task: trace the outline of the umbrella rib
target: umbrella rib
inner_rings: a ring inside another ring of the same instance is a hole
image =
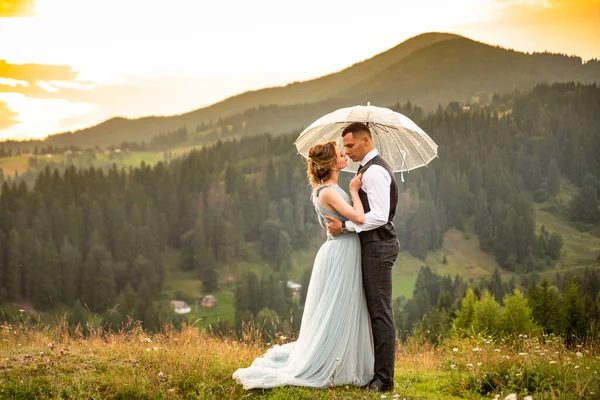
[[[302,151],[305,151],[306,147],[310,145],[311,147],[316,144],[313,140],[320,135],[325,130],[329,128],[335,127],[335,129],[331,129],[331,135],[323,137],[323,141],[317,143],[325,143],[332,140],[339,132],[339,128],[338,125],[342,125],[347,124],[344,122],[338,122],[330,124],[321,126],[310,132],[310,134],[305,136],[305,138],[300,138],[295,141],[297,142],[301,139],[305,139],[306,141],[298,151],[299,154],[302,154]],[[308,154],[304,155],[308,157]]]
[[[427,162],[421,153],[418,148],[413,142],[410,137],[411,136],[406,136],[410,144],[416,151],[419,156],[425,165],[427,165]],[[386,125],[382,124],[376,124],[378,125],[391,135],[391,133]],[[398,145],[395,141],[392,141],[396,146],[399,151],[401,151],[400,147]],[[402,141],[404,141],[402,137],[398,136],[398,138]],[[408,128],[404,128],[402,129],[406,129]]]
[[[328,125],[323,125],[321,126],[314,129],[314,130],[304,137],[299,138],[295,141],[297,142],[301,139],[305,139],[305,142],[299,150],[298,148],[298,153],[302,154],[302,151],[304,151],[306,147],[310,142],[311,144],[311,140],[318,136],[321,132],[322,131],[328,127]]]

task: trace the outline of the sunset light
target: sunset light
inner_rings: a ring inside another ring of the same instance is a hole
[[[0,1],[5,11],[0,17],[0,110],[6,108],[19,116],[0,122],[0,138],[32,138],[91,125],[114,116],[171,115],[193,110],[245,91],[310,79],[340,70],[384,51],[417,34],[434,31],[458,33],[475,40],[523,51],[548,51],[579,55],[585,60],[600,57],[600,5],[597,1],[533,0],[529,1],[471,0],[448,2],[444,0],[404,1],[341,2],[308,1],[289,11],[275,0],[206,2],[183,0],[167,2],[133,0],[125,1],[38,0],[34,1]],[[18,64],[31,64],[24,75]]]

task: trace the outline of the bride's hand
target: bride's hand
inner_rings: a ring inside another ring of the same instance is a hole
[[[355,177],[354,176],[350,182],[349,187],[351,191],[357,191],[361,188],[362,184],[362,173],[358,173]]]

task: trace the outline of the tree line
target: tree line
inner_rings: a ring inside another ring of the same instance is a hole
[[[167,267],[192,271],[202,283],[204,293],[218,291],[223,283],[220,270],[233,261],[258,257],[269,265],[276,282],[284,281],[291,267],[291,251],[308,249],[312,237],[323,234],[317,222],[305,176],[305,164],[292,145],[298,132],[286,135],[260,135],[216,143],[178,159],[134,167],[83,167],[45,168],[28,183],[18,177],[3,177],[0,196],[0,300],[3,304],[26,301],[43,310],[63,306],[69,308],[84,304],[93,312],[103,313],[116,324],[131,316],[148,321],[150,327],[169,313],[160,307]],[[542,270],[560,258],[562,238],[556,233],[535,229],[534,201],[543,201],[550,208],[571,218],[582,230],[593,226],[598,205],[600,89],[595,85],[559,84],[541,85],[528,92],[493,96],[491,104],[466,108],[454,102],[427,115],[411,102],[391,106],[415,120],[440,146],[440,157],[428,167],[406,174],[395,221],[403,249],[420,258],[441,247],[444,234],[450,227],[478,234],[482,251],[493,254],[503,268],[519,273]],[[562,178],[577,184],[577,193],[569,204],[563,204],[557,196]],[[163,254],[167,246],[181,252],[180,265],[165,265]],[[254,316],[265,307],[279,314],[286,311],[265,301],[260,310],[240,302],[239,315],[246,309]],[[344,174],[342,185],[347,185],[351,175]],[[172,137],[185,135],[183,130]]]
[[[401,338],[405,339],[412,334],[422,335],[434,343],[453,335],[474,337],[483,336],[496,339],[509,337],[516,338],[523,335],[544,333],[563,337],[568,346],[597,340],[600,330],[600,268],[587,267],[580,276],[570,273],[555,275],[551,280],[537,276],[526,276],[517,282],[513,279],[503,282],[497,268],[491,277],[476,283],[462,277],[443,276],[434,272],[428,267],[421,267],[412,298],[397,297],[394,304],[395,322]]]

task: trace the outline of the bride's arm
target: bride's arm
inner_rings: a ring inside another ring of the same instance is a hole
[[[323,189],[319,197],[319,201],[326,207],[334,210],[354,223],[359,224],[364,224],[364,210],[358,194],[360,186],[360,176],[354,178],[350,185],[350,194],[352,199],[353,205],[348,204],[343,198],[339,192],[332,188],[327,188]]]

